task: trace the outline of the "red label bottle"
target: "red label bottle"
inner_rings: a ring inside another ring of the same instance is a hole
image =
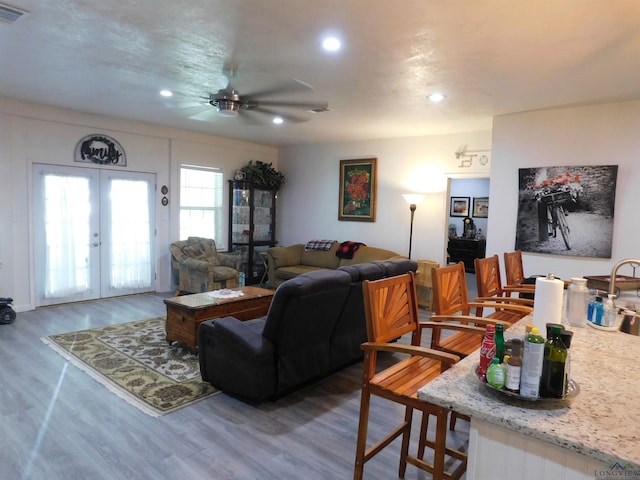
[[[486,325],[486,330],[480,350],[480,361],[477,373],[479,378],[484,382],[486,382],[486,373],[488,368],[496,354],[496,346],[494,338],[495,334],[495,325],[491,324]]]

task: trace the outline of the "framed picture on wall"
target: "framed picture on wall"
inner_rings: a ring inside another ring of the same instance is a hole
[[[519,188],[518,197],[514,199],[518,206],[515,250],[542,254],[611,259],[612,254],[616,189],[618,172],[618,165],[560,165],[552,166],[525,168],[519,168]]]
[[[469,215],[470,197],[451,197],[450,202],[450,216],[455,217],[468,217]]]
[[[487,197],[473,197],[473,212],[472,216],[476,218],[488,218],[489,198]]]
[[[377,158],[366,158],[368,159],[346,160],[340,160],[339,212],[338,220],[343,221],[365,221],[374,222],[376,214],[376,170]]]

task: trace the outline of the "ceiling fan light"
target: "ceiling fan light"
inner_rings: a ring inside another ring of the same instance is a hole
[[[282,117],[278,116],[275,116],[272,121],[273,123],[278,125],[283,123],[284,121]]]
[[[324,50],[331,52],[335,52],[340,50],[341,48],[341,42],[339,38],[335,37],[326,37],[322,42],[322,46]]]
[[[233,116],[237,116],[240,108],[240,103],[232,100],[223,99],[219,99],[213,103],[220,115],[232,117]]]

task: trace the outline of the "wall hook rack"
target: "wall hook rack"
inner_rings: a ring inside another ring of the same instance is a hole
[[[467,150],[467,145],[462,145],[455,153],[456,159],[460,160],[460,165],[459,163],[458,168],[468,168],[472,166],[473,160],[475,157],[479,157],[479,161],[480,165],[486,165],[488,162],[488,156],[484,154],[480,154],[485,150],[481,150],[471,151]]]

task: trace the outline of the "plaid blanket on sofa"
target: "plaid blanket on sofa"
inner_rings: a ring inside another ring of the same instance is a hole
[[[363,243],[359,242],[348,241],[344,241],[346,242],[342,242],[336,251],[336,256],[340,258],[348,259],[352,259],[356,251],[362,246],[367,246]]]
[[[306,251],[313,251],[315,250],[326,251],[330,250],[333,244],[337,242],[336,240],[312,240],[307,242],[304,249]]]

